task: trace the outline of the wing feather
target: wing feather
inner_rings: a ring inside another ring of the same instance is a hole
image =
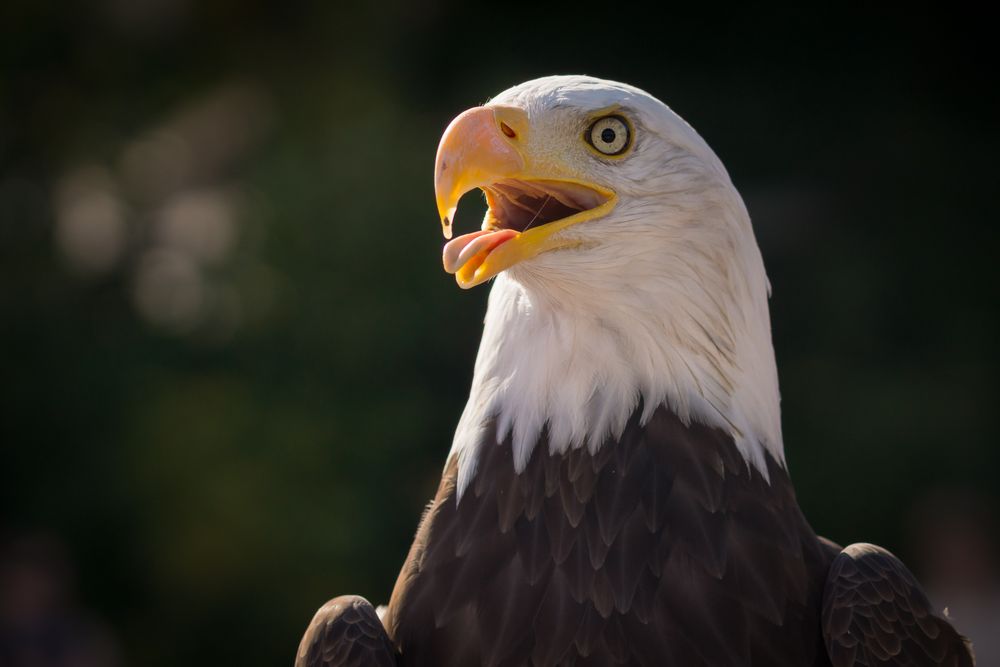
[[[969,642],[944,619],[934,614],[931,605],[919,584],[903,563],[886,550],[871,544],[854,544],[841,551],[832,562],[824,591],[822,617],[823,638],[834,667],[893,665],[946,665],[952,667],[965,667],[975,665]]]
[[[383,626],[371,604],[360,596],[340,596],[324,604],[315,614],[300,643],[295,667],[396,667],[395,652]]]

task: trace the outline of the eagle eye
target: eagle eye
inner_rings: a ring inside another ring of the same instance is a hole
[[[585,134],[585,138],[590,145],[602,154],[613,156],[622,154],[628,149],[631,143],[631,130],[625,119],[617,115],[610,115],[601,118],[592,123]]]

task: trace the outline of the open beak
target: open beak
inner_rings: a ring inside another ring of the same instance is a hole
[[[571,245],[568,241],[559,239],[557,232],[574,224],[606,215],[618,201],[615,193],[601,186],[552,174],[537,173],[532,167],[530,156],[525,154],[525,140],[530,129],[527,115],[517,107],[487,106],[470,109],[453,120],[446,130],[439,145],[435,168],[435,193],[445,238],[451,239],[453,223],[459,200],[468,191],[478,188],[485,192],[489,208],[481,230],[454,238],[444,246],[443,259],[445,271],[455,274],[459,287],[470,288],[488,280],[507,268],[547,251]]]

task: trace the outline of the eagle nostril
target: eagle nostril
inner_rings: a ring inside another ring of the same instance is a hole
[[[500,128],[503,134],[510,138],[516,138],[516,132],[508,125],[502,121],[500,123]]]

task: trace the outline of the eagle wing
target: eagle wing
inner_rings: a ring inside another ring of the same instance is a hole
[[[848,546],[835,557],[830,568],[823,597],[822,628],[825,645],[834,667],[893,665],[941,665],[951,667],[973,666],[975,662],[969,641],[957,632],[949,622],[933,613],[930,603],[915,578],[900,560],[883,548],[869,544],[860,543]]]
[[[371,604],[360,596],[340,596],[329,601],[317,611],[300,642],[295,667],[396,667],[395,652],[382,624]]]

